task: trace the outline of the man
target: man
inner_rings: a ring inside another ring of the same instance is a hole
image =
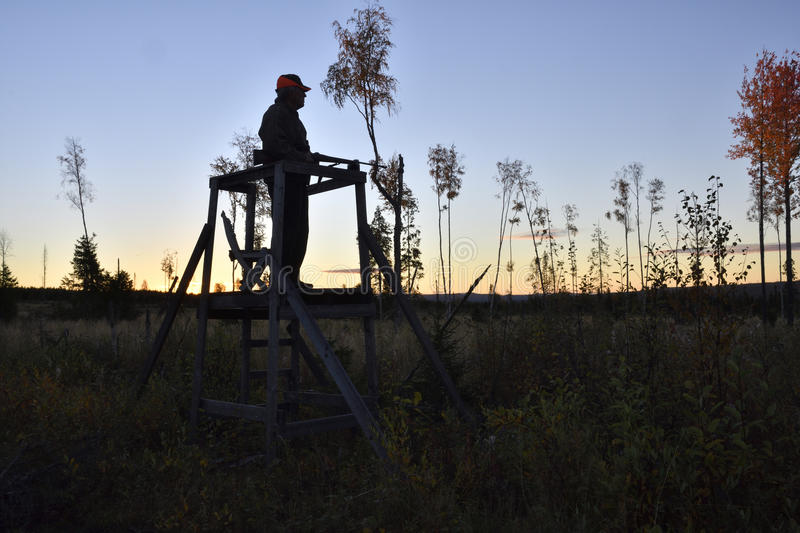
[[[316,163],[315,156],[311,153],[305,128],[299,118],[298,110],[304,106],[306,92],[311,89],[303,85],[300,78],[294,74],[285,74],[278,77],[276,90],[277,96],[274,102],[264,114],[259,132],[266,163],[282,160],[289,160]],[[308,199],[306,188],[309,183],[310,175],[287,173],[286,178],[283,226],[283,241],[282,254],[283,270],[287,273],[287,277],[302,287],[307,285],[299,283],[299,271],[306,253],[309,229],[308,222]],[[269,194],[273,196],[273,186],[269,184]]]

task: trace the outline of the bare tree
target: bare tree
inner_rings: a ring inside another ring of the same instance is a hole
[[[632,194],[634,203],[634,221],[636,226],[637,238],[637,253],[640,265],[640,288],[645,289],[645,283],[644,268],[642,254],[641,232],[640,211],[640,198],[643,187],[643,165],[638,162],[631,162],[623,168],[623,172],[630,184],[630,190]]]
[[[501,201],[501,206],[498,249],[496,270],[494,284],[493,282],[490,298],[490,317],[493,311],[494,297],[497,291],[497,284],[499,276],[502,248],[506,230],[509,219],[509,211],[511,207],[515,189],[523,171],[523,163],[518,160],[511,162],[507,159],[503,162],[497,162],[498,175],[494,178],[500,186],[501,191],[497,196]]]
[[[569,245],[568,254],[570,265],[570,271],[572,282],[572,293],[577,292],[577,253],[575,243],[575,239],[578,229],[575,223],[578,216],[577,207],[573,204],[565,204],[562,208],[566,222],[566,231]]]
[[[598,293],[602,294],[604,290],[604,281],[607,274],[607,270],[604,274],[603,266],[607,269],[610,265],[607,237],[606,233],[602,229],[599,222],[594,225],[594,229],[592,233],[592,240],[594,245],[589,260],[590,266],[590,270],[596,270],[598,283]]]
[[[173,250],[165,250],[164,255],[161,261],[161,269],[165,274],[165,291],[169,290],[169,284],[176,270],[177,252]]]
[[[530,165],[526,165],[522,168],[521,161],[517,179],[514,184],[517,190],[517,196],[521,202],[528,222],[534,249],[534,261],[541,289],[543,294],[547,292],[542,271],[541,261],[536,234],[535,226],[544,225],[544,213],[540,208],[538,204],[541,193],[538,183],[531,178],[533,172]]]
[[[57,157],[61,167],[62,180],[61,184],[64,194],[73,207],[80,210],[84,229],[84,237],[88,242],[89,239],[85,216],[85,206],[94,200],[94,186],[85,176],[86,161],[84,154],[85,150],[77,138],[67,137],[65,141],[65,154]]]
[[[448,148],[438,144],[434,147],[429,147],[428,155],[429,172],[434,182],[433,189],[437,196],[439,245],[442,285],[445,294],[452,295],[451,233],[451,202],[459,194],[462,182],[460,176],[464,174],[464,169],[460,162],[461,158],[453,144]],[[442,213],[447,210],[447,233],[448,265],[446,269],[444,263],[442,228]],[[446,200],[446,205],[441,204],[443,195]],[[452,302],[448,298],[448,308]]]
[[[45,288],[46,286],[47,261],[48,257],[48,255],[46,243],[43,248],[43,254],[42,259],[43,263],[42,280],[42,287]]]
[[[626,292],[630,290],[629,270],[629,256],[628,235],[631,231],[630,218],[631,203],[630,196],[631,187],[629,182],[626,178],[626,173],[624,168],[616,173],[616,177],[612,182],[612,190],[616,191],[617,195],[614,200],[615,207],[613,211],[606,212],[606,218],[611,219],[612,215],[619,222],[623,225],[625,240],[626,281],[625,288]]]
[[[654,216],[663,209],[664,189],[664,182],[658,178],[654,178],[648,181],[648,189],[646,198],[649,203],[649,219],[646,244],[647,250],[646,272],[644,278],[644,289],[648,287],[651,248],[651,233]]]

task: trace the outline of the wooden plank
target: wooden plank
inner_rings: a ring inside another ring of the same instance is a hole
[[[388,456],[381,443],[381,436],[377,422],[365,405],[361,397],[332,348],[323,335],[316,322],[306,308],[305,304],[301,298],[298,290],[290,280],[286,284],[288,302],[294,310],[308,336],[314,345],[328,371],[334,380],[370,444],[378,457],[388,463]]]
[[[268,375],[268,370],[259,369],[257,370],[251,370],[248,376],[252,379],[267,379]],[[279,369],[278,372],[279,377],[289,377],[291,374],[291,369]]]
[[[368,304],[374,302],[373,296],[369,294],[362,294],[359,287],[334,289],[312,289],[301,294],[303,301],[310,307],[322,305],[343,306],[358,304]],[[210,309],[219,308],[248,307],[258,307],[265,308],[267,300],[264,294],[256,294],[238,291],[228,291],[230,292],[210,293],[209,298]]]
[[[271,248],[273,252],[270,256],[271,289],[268,293],[269,307],[269,339],[280,339],[280,289],[283,284],[282,268],[283,262],[283,233],[285,194],[285,176],[282,163],[275,164],[272,203],[272,235]],[[277,388],[278,384],[279,343],[273,342],[268,346],[266,391],[267,395],[266,442],[266,454],[268,464],[274,459],[276,451],[277,410],[278,406]]]
[[[366,183],[366,173],[359,171],[355,171],[348,169],[344,169],[301,162],[285,160],[283,163],[285,172],[300,174],[304,174],[330,178],[350,184],[361,183]]]
[[[290,362],[291,366],[291,373],[288,384],[288,390],[293,391],[297,391],[299,387],[300,374],[299,367],[299,360],[300,356],[297,341],[300,337],[299,324],[297,320],[292,320],[289,325],[289,331],[291,338],[286,340],[290,341],[291,348]]]
[[[363,317],[364,342],[365,346],[365,367],[370,395],[377,396],[379,391],[377,349],[375,335],[374,315]],[[361,289],[372,295],[371,278],[371,272],[368,247],[362,238],[357,238],[361,276]],[[357,225],[368,225],[367,217],[365,184],[356,184],[355,189]]]
[[[307,187],[307,193],[310,197],[310,195],[318,194],[334,190],[352,185],[352,183],[339,180],[330,179],[319,183],[312,184]]]
[[[229,191],[237,189],[242,186],[258,181],[272,179],[274,172],[274,164],[253,167],[239,171],[224,175],[216,176],[209,179],[214,182],[219,190]]]
[[[359,234],[365,241],[384,275],[392,288],[396,299],[435,370],[439,376],[458,411],[464,419],[473,425],[477,425],[477,420],[473,413],[466,407],[455,385],[446,370],[422,324],[409,300],[403,292],[399,282],[390,267],[387,259],[380,248],[368,225],[359,223]]]
[[[296,344],[297,347],[306,364],[311,372],[317,380],[318,384],[322,386],[327,386],[329,382],[323,370],[319,365],[314,355],[301,336],[298,336]]]
[[[348,405],[344,397],[339,394],[333,394],[310,391],[300,391],[296,392],[288,391],[283,393],[286,401],[294,402],[325,407],[348,409]],[[372,412],[377,410],[377,398],[370,395],[361,395],[362,400]]]
[[[285,438],[291,438],[327,431],[354,428],[359,426],[359,422],[355,416],[350,413],[345,415],[341,415],[287,423],[280,428],[281,435]],[[388,455],[385,460],[388,462]]]
[[[202,371],[206,348],[206,343],[208,312],[208,301],[212,264],[214,238],[218,196],[218,190],[215,182],[211,180],[207,224],[209,228],[209,234],[204,255],[200,302],[198,310],[198,321],[197,342],[193,374],[193,386],[192,401],[190,413],[190,433],[196,433],[198,417],[199,402],[202,390]]]
[[[250,365],[251,347],[250,343],[252,336],[252,321],[248,318],[243,318],[242,324],[241,364],[240,369],[240,401],[246,404],[249,400],[250,378]],[[257,197],[257,186],[251,183],[247,185],[245,208],[245,250],[251,251],[254,246],[255,222],[255,213]],[[250,262],[250,258],[242,252],[242,255]],[[242,284],[245,284],[245,278],[243,273],[242,280]],[[248,261],[247,265],[253,265]],[[231,289],[236,290],[236,286]]]
[[[209,225],[205,224],[183,273],[179,286],[175,294],[171,297],[167,311],[139,379],[137,395],[140,395],[151,374],[156,361],[159,356],[178,311],[203,252],[206,247],[209,236]]]
[[[249,319],[244,319],[241,326],[242,336],[240,350],[241,355],[240,364],[240,392],[239,401],[246,404],[249,400],[250,374],[250,356],[252,329],[252,321]]]
[[[278,166],[282,164],[284,172],[304,174],[336,179],[348,183],[366,183],[366,173],[359,170],[346,169],[285,160],[263,165],[259,165],[246,169],[228,174],[212,177],[210,181],[215,182],[218,189],[227,191],[232,190],[240,190],[243,185],[263,180],[268,182],[273,180]]]
[[[209,415],[241,418],[253,421],[264,422],[266,417],[267,409],[263,406],[240,403],[236,403],[202,398],[199,401],[199,408],[204,410]]]
[[[249,340],[249,347],[259,348],[268,347],[269,345],[269,339],[253,339]],[[291,338],[285,338],[283,339],[279,339],[279,346],[291,346],[293,342]]]
[[[239,378],[240,382],[239,401],[246,404],[250,399],[250,341],[253,335],[253,321],[245,317],[242,321],[242,360]],[[247,191],[245,199],[244,220],[244,248],[248,251],[253,250],[253,242],[255,235],[256,213],[256,204],[258,189],[254,183],[247,183]],[[252,257],[242,252],[242,256],[248,261],[247,265],[252,267]],[[245,285],[244,269],[242,269],[242,284]],[[231,288],[236,291],[236,286]]]
[[[312,316],[319,319],[336,319],[368,317],[375,316],[376,312],[375,304],[356,304],[358,305],[336,306],[323,305],[319,306],[307,306]],[[268,319],[270,315],[266,306],[262,305],[257,307],[235,307],[231,308],[212,306],[209,311],[209,318],[222,319],[241,319],[245,318],[256,319]],[[298,317],[292,309],[282,306],[280,310],[280,320],[292,320]]]
[[[257,200],[257,188],[255,184],[251,183],[249,185],[248,183],[245,207],[245,243],[244,241],[245,250],[251,250],[254,248],[255,222],[256,217],[255,215]]]

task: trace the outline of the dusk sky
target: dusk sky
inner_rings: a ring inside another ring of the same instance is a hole
[[[619,167],[636,160],[644,164],[646,180],[657,176],[667,183],[665,209],[659,218],[673,231],[679,188],[704,192],[710,174],[723,177],[722,208],[745,243],[758,243],[757,226],[744,218],[748,201],[747,162],[725,157],[733,140],[729,118],[741,110],[737,94],[745,65],[753,65],[760,50],[800,50],[800,1],[555,2],[437,2],[408,0],[383,3],[393,22],[390,72],[397,78],[399,110],[393,117],[383,113],[376,133],[382,155],[404,154],[407,181],[419,200],[425,270],[421,292],[431,292],[438,259],[436,200],[427,166],[427,148],[436,144],[454,145],[464,158],[463,190],[452,207],[455,288],[465,290],[483,267],[496,261],[500,207],[495,162],[518,158],[531,165],[557,228],[564,228],[561,205],[572,202],[579,210],[578,254],[584,270],[592,224],[600,222],[616,248],[623,246],[621,225],[603,217],[612,206],[611,181]],[[96,200],[85,208],[89,233],[96,233],[101,267],[114,271],[117,264],[153,289],[164,289],[160,261],[166,250],[176,250],[181,272],[207,217],[209,163],[219,154],[234,154],[229,143],[235,131],[257,132],[262,114],[273,101],[276,76],[296,72],[312,89],[301,112],[312,150],[347,158],[370,159],[371,149],[363,121],[352,106],[338,110],[318,88],[338,50],[330,22],[344,22],[363,2],[324,1],[296,2],[5,2],[0,4],[0,225],[14,241],[8,263],[22,286],[41,286],[43,246],[47,246],[47,286],[56,286],[69,270],[74,244],[83,231],[80,216],[62,196],[57,156],[64,153],[64,137],[78,137],[86,151],[88,179],[94,184]],[[309,248],[303,277],[320,287],[356,283],[327,271],[358,267],[353,196],[349,189],[312,197]],[[217,231],[214,278],[230,287],[230,266],[223,231]],[[531,240],[513,240],[514,259],[520,269],[532,256]],[[769,253],[768,280],[777,279],[777,254]],[[369,191],[369,215],[379,200],[377,191]],[[526,292],[518,278],[513,292]],[[775,231],[769,231],[766,242],[776,242]],[[477,291],[488,292],[488,278]]]

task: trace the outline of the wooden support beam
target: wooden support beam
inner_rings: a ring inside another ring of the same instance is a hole
[[[359,422],[354,414],[341,415],[287,423],[280,428],[281,435],[285,438],[292,438],[320,432],[353,428],[359,426]],[[388,456],[384,459],[388,462]]]
[[[207,324],[208,318],[208,299],[210,284],[212,265],[214,238],[218,200],[218,189],[215,180],[210,180],[210,190],[207,225],[209,229],[209,235],[207,239],[204,257],[200,302],[198,309],[198,321],[197,342],[193,373],[193,384],[192,401],[190,413],[190,430],[192,434],[196,433],[198,418],[199,401],[202,393],[202,373],[206,347]]]
[[[345,182],[338,180],[330,179],[318,183],[312,184],[307,187],[307,193],[310,197],[310,195],[318,194],[334,190],[352,185],[353,184],[349,182]]]
[[[245,184],[252,183],[259,181],[272,182],[278,166],[282,166],[283,172],[312,175],[327,178],[332,178],[347,184],[366,183],[366,173],[359,170],[345,169],[293,161],[284,160],[268,164],[260,165],[228,174],[213,177],[209,180],[215,183],[218,190],[233,191],[242,191]]]
[[[268,370],[258,369],[256,370],[251,370],[248,376],[252,379],[268,379]],[[278,369],[278,377],[289,377],[291,374],[291,369]]]
[[[334,319],[349,318],[372,317],[376,315],[375,304],[334,305],[309,305],[308,309],[312,316],[318,319]],[[209,318],[218,319],[241,319],[245,318],[256,319],[267,319],[270,315],[267,307],[263,304],[259,307],[228,307],[212,298],[209,313]],[[292,320],[297,318],[296,313],[290,308],[282,306],[279,311],[281,320]]]
[[[250,343],[252,336],[252,321],[248,318],[244,318],[241,322],[242,337],[241,352],[240,375],[240,402],[245,403],[249,402],[250,382],[251,345]],[[255,225],[255,213],[257,197],[257,186],[249,182],[246,186],[245,217],[245,240],[244,242],[245,250],[252,250],[254,245]],[[245,284],[244,273],[242,279],[242,283]],[[236,286],[231,289],[236,291]],[[250,260],[245,255],[245,259]]]
[[[250,378],[250,364],[252,327],[252,323],[250,319],[243,319],[241,326],[242,335],[240,349],[240,388],[239,401],[246,404],[249,400]]]
[[[288,379],[287,390],[295,392],[299,390],[300,380],[300,369],[299,365],[300,355],[300,351],[296,341],[300,338],[300,332],[299,323],[296,319],[290,322],[288,329],[291,336],[289,340],[291,343],[290,368],[291,371]],[[297,413],[297,409],[292,409],[291,414],[295,417]]]
[[[316,379],[320,386],[327,386],[329,382],[323,370],[312,352],[305,342],[302,337],[298,336],[296,345],[307,366]]]
[[[361,397],[335,353],[306,307],[297,289],[291,280],[285,283],[287,298],[289,303],[297,315],[303,328],[315,347],[327,369],[343,396],[370,444],[377,455],[388,464],[389,460],[388,455],[382,445],[379,427],[374,417],[364,403]]]
[[[465,420],[473,425],[477,425],[477,420],[473,413],[466,407],[456,387],[443,364],[433,344],[406,295],[402,291],[400,280],[395,279],[395,275],[377,241],[366,224],[359,224],[359,235],[365,241],[393,291],[395,297],[430,361],[443,383],[457,410]]]
[[[258,348],[269,347],[269,339],[251,339],[249,342],[249,346],[254,348]],[[291,346],[293,342],[291,338],[286,338],[282,339],[279,339],[279,346]]]
[[[285,195],[285,175],[283,163],[277,163],[274,167],[274,177],[272,193],[272,233],[270,262],[271,289],[268,293],[269,309],[269,339],[280,339],[280,289],[283,284],[282,268],[283,264],[283,234]],[[271,342],[268,347],[267,364],[266,402],[267,408],[266,429],[266,450],[267,464],[274,459],[276,452],[277,408],[278,398],[277,394],[279,353],[280,346],[278,342]]]
[[[288,391],[283,394],[286,401],[332,408],[349,409],[348,405],[343,395],[335,394],[322,393],[311,391],[302,391],[296,392]],[[361,395],[362,400],[372,412],[377,411],[377,398],[370,395],[365,396]]]
[[[229,402],[203,398],[199,400],[199,408],[203,409],[207,414],[216,416],[233,417],[243,418],[249,420],[261,422],[265,422],[267,409],[263,406]]]
[[[167,311],[139,379],[137,395],[141,393],[151,374],[156,361],[159,356],[186,292],[208,241],[210,233],[209,226],[205,224],[183,273],[179,286],[175,294],[171,297]]]
[[[374,315],[363,317],[365,356],[365,367],[370,395],[377,396],[379,391],[377,349],[375,335],[375,322]],[[372,296],[371,277],[371,267],[369,263],[369,251],[367,245],[361,237],[357,238],[361,279],[361,289]],[[367,225],[366,193],[364,184],[356,184],[355,191],[357,226]]]

